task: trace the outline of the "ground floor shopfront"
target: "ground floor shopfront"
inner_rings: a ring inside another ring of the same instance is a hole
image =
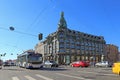
[[[65,65],[66,63],[66,65],[69,64],[74,61],[82,61],[80,60],[84,61],[87,61],[94,62],[92,61],[97,62],[98,62],[102,60],[103,59],[102,55],[98,54],[91,55],[89,54],[57,54],[55,55],[46,56],[45,59],[46,60],[55,60],[57,63]]]

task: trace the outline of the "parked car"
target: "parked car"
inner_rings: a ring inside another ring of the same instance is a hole
[[[0,70],[2,67],[2,60],[0,60]]]
[[[44,67],[58,67],[59,66],[58,63],[54,62],[56,61],[51,60],[49,61],[45,61],[44,63]]]
[[[75,61],[74,63],[73,61],[70,65],[73,67],[88,67],[89,65],[89,63],[85,61]]]
[[[112,67],[112,62],[104,61],[100,62],[99,62],[95,64],[95,67]]]
[[[4,62],[3,65],[4,67],[9,66],[10,66],[10,63],[8,62]]]
[[[117,62],[113,64],[112,68],[112,72],[116,74],[119,74],[120,76],[120,62]]]
[[[16,66],[16,64],[12,62],[11,64],[10,62],[10,66]]]

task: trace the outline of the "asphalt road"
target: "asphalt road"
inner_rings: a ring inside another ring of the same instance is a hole
[[[120,80],[120,76],[117,75],[112,73],[111,68],[74,68],[67,66],[68,67],[64,66],[61,66],[57,68],[51,68],[35,69],[31,69],[33,70],[27,69],[16,67],[5,67],[0,70],[0,80]]]

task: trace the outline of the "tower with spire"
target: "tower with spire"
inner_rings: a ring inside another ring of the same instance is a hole
[[[65,19],[64,16],[64,12],[61,12],[61,16],[58,24],[58,29],[66,29],[67,28],[67,24]]]

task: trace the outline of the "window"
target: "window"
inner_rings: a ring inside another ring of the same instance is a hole
[[[65,50],[64,49],[60,49],[59,52],[65,52]]]
[[[60,48],[64,48],[64,44],[60,44]]]

